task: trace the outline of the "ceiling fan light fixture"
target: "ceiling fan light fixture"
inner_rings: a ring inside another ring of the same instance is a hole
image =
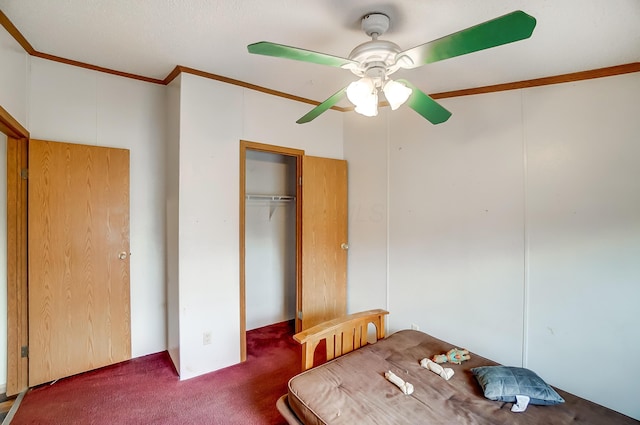
[[[358,113],[365,116],[369,117],[373,117],[378,115],[378,97],[377,93],[373,93],[367,101],[356,105],[354,110]]]
[[[357,106],[363,103],[368,102],[372,95],[377,92],[375,85],[372,79],[367,77],[364,77],[360,79],[349,84],[346,91],[347,97],[350,102]]]
[[[378,112],[377,110],[378,102],[378,89],[374,80],[368,77],[364,77],[359,80],[350,83],[346,90],[347,97],[351,103],[355,104],[355,110],[356,112],[366,116],[376,116]]]
[[[405,50],[392,42],[378,38],[389,29],[389,16],[375,11],[366,15],[361,20],[362,28],[371,40],[360,44],[353,49],[347,58],[264,41],[251,44],[247,46],[249,53],[278,57],[348,69],[361,80],[341,89],[300,118],[296,123],[305,123],[314,119],[338,103],[346,96],[355,106],[356,112],[370,116],[377,115],[378,91],[382,90],[390,106],[394,110],[405,103],[413,110],[433,124],[440,124],[450,117],[451,113],[429,96],[408,81],[401,78],[395,82],[387,78],[400,69],[411,69],[435,62],[495,47],[529,38],[532,34],[537,22],[535,18],[520,10],[512,12]]]
[[[383,91],[388,102],[392,110],[396,110],[398,108],[408,100],[412,93],[412,89],[401,83],[397,82],[393,80],[387,80],[383,87]]]

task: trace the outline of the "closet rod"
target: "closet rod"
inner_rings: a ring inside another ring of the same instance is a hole
[[[245,197],[248,200],[257,200],[280,201],[292,201],[296,199],[296,197],[295,196],[285,195],[268,195],[250,194],[246,194]]]

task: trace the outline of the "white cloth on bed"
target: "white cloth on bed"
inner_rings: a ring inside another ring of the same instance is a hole
[[[413,385],[407,382],[406,382],[389,370],[388,372],[385,372],[385,378],[394,384],[403,391],[404,395],[409,395],[413,393],[414,389]]]
[[[444,368],[440,365],[427,358],[421,359],[420,365],[424,368],[429,370],[439,375],[446,380],[449,380],[454,374],[454,370],[450,368]]]
[[[516,403],[514,403],[511,409],[512,412],[524,412],[526,409],[529,403],[530,399],[530,397],[523,395],[516,395]]]

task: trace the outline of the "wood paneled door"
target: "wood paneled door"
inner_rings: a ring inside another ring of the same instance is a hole
[[[131,358],[129,264],[129,150],[64,143],[31,140],[29,144],[28,213],[29,301],[29,385],[33,386]]]
[[[347,187],[347,161],[304,155],[302,164],[302,283],[298,293],[302,319],[302,331],[317,324],[346,314],[347,254],[348,245],[347,234],[348,210]]]

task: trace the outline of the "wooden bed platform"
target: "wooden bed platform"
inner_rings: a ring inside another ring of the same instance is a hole
[[[638,425],[640,422],[620,413],[556,388],[565,402],[551,406],[529,405],[524,413],[511,412],[512,403],[487,400],[471,371],[474,367],[499,365],[493,361],[471,352],[471,359],[457,365],[448,364],[456,373],[448,380],[421,367],[419,361],[454,348],[451,344],[419,331],[411,330],[398,331],[385,338],[385,319],[388,311],[378,309],[352,314],[317,325],[294,336],[295,340],[302,344],[302,371],[288,382],[288,391],[276,403],[278,409],[289,425],[344,424],[385,424],[408,423],[433,424],[456,423],[473,425],[502,424],[516,425],[543,424],[571,425],[580,424],[603,424]],[[403,380],[412,384],[415,390],[407,395],[384,377],[386,371],[391,371]],[[327,363],[314,367],[314,353],[323,339],[326,343]],[[371,322],[376,328],[376,343],[368,344],[368,329]]]

